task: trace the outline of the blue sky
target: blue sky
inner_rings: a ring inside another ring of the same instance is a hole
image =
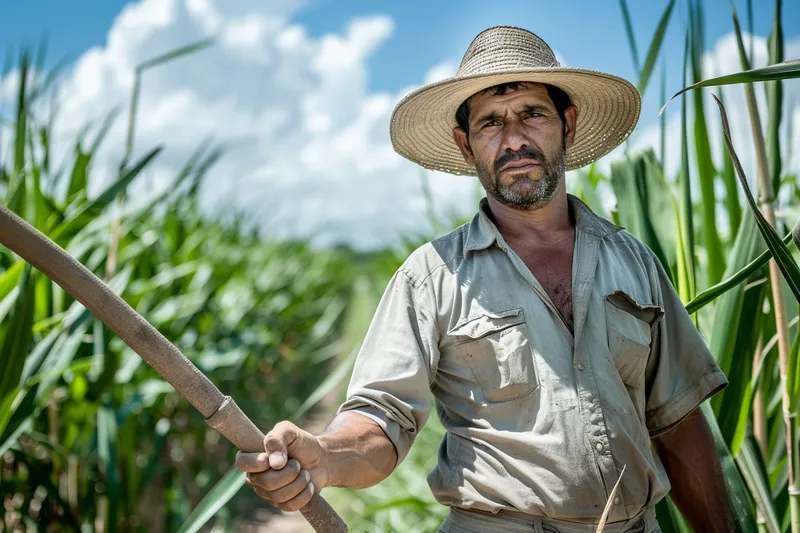
[[[126,102],[131,88],[133,66],[146,58],[217,32],[221,37],[215,48],[146,73],[137,132],[137,149],[163,144],[167,147],[148,175],[146,183],[167,186],[171,177],[201,141],[210,137],[230,148],[209,181],[208,205],[226,210],[231,202],[268,222],[284,216],[286,234],[328,234],[327,240],[354,237],[366,246],[378,244],[387,235],[419,230],[425,207],[420,185],[420,170],[393,153],[388,137],[388,119],[395,102],[434,73],[453,72],[473,36],[489,26],[505,24],[525,27],[545,39],[568,66],[602,70],[637,82],[618,0],[504,1],[440,1],[290,0],[85,0],[0,0],[0,45],[9,51],[48,37],[48,61],[69,60],[61,95],[61,131],[68,147],[74,142],[70,137],[83,124]],[[704,0],[707,66],[731,72],[738,70],[728,0]],[[668,95],[681,88],[680,72],[688,0],[678,0],[664,44]],[[640,57],[644,58],[650,39],[668,0],[629,1]],[[433,193],[446,205],[465,213],[474,208],[473,185],[464,178],[433,174]],[[631,140],[639,148],[652,144],[659,99],[660,66],[645,95],[640,122]],[[125,126],[120,122],[112,131],[94,175],[101,181],[117,167]],[[789,54],[800,55],[800,2],[783,2],[783,24]],[[769,2],[754,1],[754,31],[762,59],[775,7]],[[734,127],[743,101],[730,98],[729,105]],[[745,1],[735,0],[744,29],[748,27]],[[679,106],[667,110],[673,128]],[[668,134],[667,157],[675,161],[677,152],[671,151]]]
[[[370,68],[369,87],[374,90],[395,91],[422,78],[431,65],[447,59],[458,62],[472,38],[484,28],[495,25],[518,25],[539,34],[572,66],[602,70],[636,81],[618,0],[569,0],[555,1],[507,0],[501,4],[484,0],[435,1],[311,0],[293,17],[293,21],[306,27],[310,36],[318,37],[330,32],[341,31],[353,17],[387,14],[394,20],[395,30],[368,63]],[[35,44],[44,35],[48,36],[51,62],[64,58],[74,59],[90,47],[103,44],[112,21],[127,2],[118,0],[82,0],[71,2],[60,0],[6,0],[0,4],[0,33],[3,47]],[[680,63],[683,51],[683,33],[686,22],[685,1],[678,1],[664,45],[668,71],[667,90],[673,92],[680,88]],[[642,61],[658,20],[667,4],[664,0],[628,1]],[[728,0],[704,0],[707,46],[733,29]],[[754,34],[767,36],[771,28],[774,9],[772,2],[754,1],[753,26]],[[783,2],[783,29],[787,40],[800,35],[800,2]],[[645,103],[643,120],[659,109],[655,79]],[[740,0],[735,2],[743,28],[747,29],[747,3]]]

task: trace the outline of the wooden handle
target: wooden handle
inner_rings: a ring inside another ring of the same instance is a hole
[[[205,417],[209,425],[221,433],[240,450],[248,452],[263,451],[263,434],[230,398],[223,395],[209,379],[170,342],[101,280],[54,242],[4,206],[0,206],[0,242],[58,284],[76,300],[82,304],[149,364]],[[317,533],[347,533],[347,526],[325,500],[315,493],[312,500],[300,511]]]

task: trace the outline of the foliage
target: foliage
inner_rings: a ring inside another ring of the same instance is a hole
[[[201,217],[196,200],[205,172],[222,154],[211,146],[201,146],[175,178],[174,188],[142,205],[113,201],[144,175],[161,152],[158,146],[132,157],[132,134],[117,176],[98,176],[92,164],[114,117],[86,128],[59,166],[52,159],[52,117],[40,115],[40,102],[55,76],[42,74],[40,52],[33,64],[25,52],[19,57],[19,91],[10,127],[0,130],[0,196],[5,204],[56,241],[108,283],[203,370],[265,430],[281,418],[316,425],[340,399],[359,346],[386,282],[411,249],[465,221],[438,211],[424,181],[432,234],[411,236],[398,248],[360,255],[342,247],[318,251],[301,242],[270,242],[242,215],[227,223]],[[797,206],[800,188],[781,160],[778,132],[782,117],[781,81],[800,75],[796,62],[783,62],[780,1],[776,2],[769,66],[752,70],[734,10],[733,19],[742,58],[742,73],[710,79],[702,70],[703,14],[701,0],[688,0],[682,107],[681,166],[677,176],[666,176],[662,120],[660,151],[629,152],[604,175],[596,166],[577,172],[573,191],[599,213],[627,227],[657,253],[731,384],[703,407],[714,433],[741,531],[799,532],[800,503],[788,488],[798,485],[798,400],[800,393],[797,255],[783,220],[773,228],[760,211],[733,149],[713,154],[709,130],[719,121],[704,111],[703,87],[767,81],[767,137],[764,141],[757,108],[750,107],[757,158],[764,157],[774,198]],[[233,517],[256,519],[253,508],[265,508],[230,469],[234,451],[156,374],[61,289],[0,246],[0,454],[5,459],[0,475],[0,525],[47,529],[53,522],[68,530],[193,531],[208,523],[233,528]],[[387,480],[367,490],[326,489],[324,494],[355,531],[433,531],[447,512],[431,496],[425,480],[436,459],[443,428],[433,416],[403,463]],[[626,0],[620,0],[641,92],[650,85],[669,23],[685,2],[666,1],[641,65]],[[676,508],[666,499],[657,509],[664,533],[689,531]],[[785,279],[779,280],[766,269],[771,256],[777,258]],[[100,194],[89,199],[88,185],[98,179],[108,184]],[[777,306],[772,283],[786,296]],[[616,199],[615,209],[607,213],[608,197]],[[749,96],[763,86],[746,84]],[[792,345],[787,357],[781,350],[782,342]]]

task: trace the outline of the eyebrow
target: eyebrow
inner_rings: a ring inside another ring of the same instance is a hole
[[[552,113],[552,109],[544,104],[527,104],[522,107],[522,112],[531,113]],[[499,119],[501,115],[496,111],[489,111],[478,118],[475,123],[476,126],[492,120]]]

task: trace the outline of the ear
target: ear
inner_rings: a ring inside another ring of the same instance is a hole
[[[468,140],[468,135],[466,131],[459,126],[453,128],[453,136],[456,143],[461,151],[466,163],[471,166],[474,166],[474,156]]]
[[[577,121],[578,110],[575,105],[571,105],[564,110],[565,130],[565,143],[567,148],[571,147],[574,142],[576,121]]]

